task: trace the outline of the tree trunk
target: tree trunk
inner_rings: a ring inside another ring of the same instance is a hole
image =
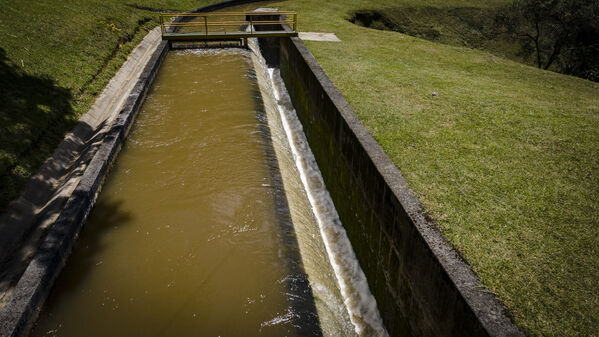
[[[537,58],[537,64],[538,68],[541,68],[542,66],[541,57],[541,53],[539,44],[540,34],[539,20],[537,16],[535,24],[536,28],[536,36],[534,37],[534,41],[536,50]]]
[[[554,44],[553,51],[543,69],[547,70],[555,60],[556,58],[559,54],[561,50],[562,44],[563,43],[559,40]]]

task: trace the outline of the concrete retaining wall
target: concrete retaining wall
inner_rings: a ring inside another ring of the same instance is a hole
[[[60,215],[49,231],[40,248],[20,279],[9,301],[0,314],[0,336],[22,336],[27,334],[49,292],[54,281],[63,267],[87,216],[95,201],[110,167],[115,159],[151,84],[168,50],[168,45],[162,41],[148,63],[122,109],[87,168],[81,180],[67,201]]]
[[[303,43],[297,38],[280,39],[280,67],[282,75],[326,184],[367,278],[388,331],[393,336],[523,336],[521,332],[506,315],[503,307],[490,293],[486,292],[477,277],[445,240],[433,224],[424,217],[420,204],[410,191],[408,185],[395,166],[359,120],[347,102],[330,81]]]

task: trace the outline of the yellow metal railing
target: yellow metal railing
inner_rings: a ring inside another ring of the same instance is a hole
[[[162,34],[171,33],[194,33],[206,35],[217,32],[241,32],[253,34],[256,26],[273,25],[283,25],[281,32],[287,32],[284,26],[290,27],[293,32],[297,32],[297,12],[292,12],[274,11],[272,12],[230,12],[208,13],[160,13],[160,22]],[[279,20],[272,20],[272,16],[277,16]],[[249,27],[249,31],[245,31],[246,27]]]

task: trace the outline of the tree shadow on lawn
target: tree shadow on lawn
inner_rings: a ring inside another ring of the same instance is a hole
[[[73,96],[69,89],[58,86],[54,80],[48,77],[31,75],[27,73],[8,58],[4,49],[0,47],[0,213],[6,210],[7,204],[18,196],[19,191],[29,177],[34,174],[63,138],[65,133],[75,126],[77,119],[72,108]]]

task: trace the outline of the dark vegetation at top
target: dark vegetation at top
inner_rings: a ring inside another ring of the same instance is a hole
[[[536,65],[540,68],[549,69],[553,68],[560,72],[589,79],[595,81],[599,81],[599,1],[593,0],[515,0],[513,4],[499,12],[496,19],[498,25],[507,35],[520,44],[523,55],[528,56],[534,55]]]
[[[423,6],[424,7],[407,7],[391,8],[383,10],[357,10],[349,20],[353,23],[367,27],[382,30],[389,30],[437,42],[453,45],[464,46],[481,49],[487,49],[491,47],[488,41],[496,40],[498,35],[493,19],[497,12],[497,8],[461,7],[443,7],[443,8]]]
[[[353,23],[380,30],[391,30],[436,42],[485,50],[500,56],[546,69],[599,82],[599,1],[589,0],[515,0],[511,5],[501,8],[459,7],[404,7],[381,10],[362,10],[354,12],[349,20]]]

